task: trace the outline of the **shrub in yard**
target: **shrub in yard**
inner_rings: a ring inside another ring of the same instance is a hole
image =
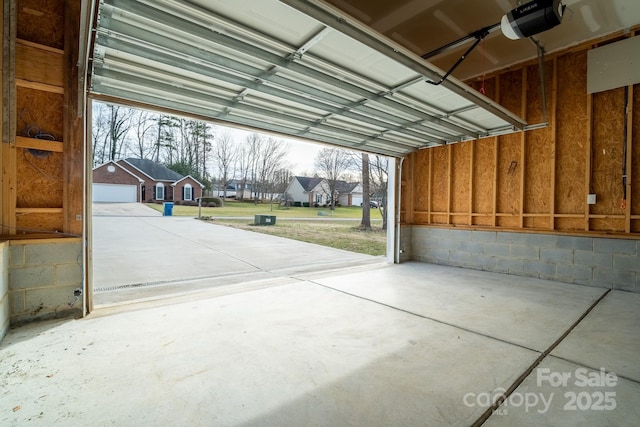
[[[178,200],[173,203],[176,205],[180,205],[184,202],[182,201]]]
[[[219,205],[214,202],[209,202],[205,204],[203,202],[203,206],[210,207],[219,207]]]
[[[294,207],[300,207],[302,206],[301,202],[297,201],[295,202],[294,203]]]
[[[218,197],[203,197],[201,198],[202,204],[202,206],[205,206],[212,207],[208,205],[211,203],[215,204],[214,208],[215,207],[219,207],[223,205],[222,198]]]
[[[308,202],[303,202],[303,207],[308,207],[306,208],[310,207],[310,203]]]
[[[315,203],[314,206],[315,208],[319,208],[320,205],[317,203]]]

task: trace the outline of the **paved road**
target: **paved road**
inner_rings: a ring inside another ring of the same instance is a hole
[[[200,286],[222,285],[292,276],[300,273],[371,264],[384,263],[384,257],[374,257],[292,240],[202,222],[196,219],[187,217],[164,217],[147,207],[137,204],[94,204],[93,231],[94,285],[97,305],[132,299],[143,298],[155,293],[167,291],[175,292],[182,288],[192,288]]]

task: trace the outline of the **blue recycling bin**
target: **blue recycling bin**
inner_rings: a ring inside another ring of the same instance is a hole
[[[173,202],[167,202],[163,203],[163,205],[164,210],[163,211],[163,216],[172,216],[172,211],[174,204]]]

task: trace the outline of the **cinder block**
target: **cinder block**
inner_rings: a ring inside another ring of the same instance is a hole
[[[482,251],[482,244],[478,242],[470,241],[461,241],[460,245],[460,249],[467,252],[474,253],[481,253]]]
[[[555,276],[556,272],[556,264],[541,261],[529,260],[524,260],[523,269],[526,272],[532,272],[539,273],[540,277],[545,276]]]
[[[606,287],[617,289],[628,287],[630,283],[635,283],[636,277],[636,273],[629,271],[619,271],[614,269],[598,268],[594,268],[593,273],[593,284],[602,285]]]
[[[62,243],[60,244],[45,244],[41,245],[37,244],[31,244],[25,245],[25,266],[36,266],[50,264],[76,263],[81,260],[81,243]]]
[[[449,250],[445,249],[436,249],[434,248],[425,253],[426,256],[438,259],[440,261],[448,261],[449,257]]]
[[[510,249],[510,245],[499,243],[483,243],[483,253],[490,255],[498,256],[503,257],[508,257]]]
[[[636,241],[634,240],[615,239],[599,238],[594,238],[594,252],[613,253],[632,255],[636,255]]]
[[[580,283],[591,282],[593,274],[593,271],[592,267],[580,266],[561,264],[557,264],[556,269],[556,280],[560,280],[565,281],[572,283]]]
[[[448,249],[454,251],[459,250],[461,245],[461,243],[459,240],[445,239],[444,240],[440,240],[440,241],[437,246],[443,249]]]
[[[593,251],[593,238],[584,237],[562,236],[557,236],[557,248],[566,249],[574,249],[586,251]]]
[[[31,312],[38,310],[43,313],[72,308],[68,305],[75,300],[74,291],[77,287],[73,286],[67,286],[65,287],[54,287],[35,289],[26,291],[25,300],[26,310]],[[80,303],[79,301],[76,305]]]
[[[10,317],[10,310],[9,297],[8,293],[0,297],[0,341],[3,337],[2,333],[4,332],[4,327],[8,321]]]
[[[431,230],[431,238],[440,239],[449,239],[449,230],[447,229],[433,228]]]
[[[488,255],[482,254],[472,254],[471,262],[476,265],[481,269],[487,271],[495,271],[496,267],[496,257]]]
[[[33,288],[51,286],[55,284],[54,267],[50,265],[45,266],[14,268],[9,270],[9,283],[12,290]]]
[[[449,239],[464,241],[468,241],[471,240],[473,231],[468,230],[449,230]]]
[[[557,239],[558,236],[554,235],[542,234],[527,234],[525,238],[525,246],[544,247],[556,247]]]
[[[610,253],[597,253],[585,251],[575,250],[574,253],[574,264],[595,267],[609,268],[610,270],[613,266],[613,255]]]
[[[562,249],[542,247],[540,250],[540,260],[546,262],[551,262],[567,264],[574,264],[574,251],[570,249]]]
[[[520,245],[510,245],[510,251],[509,255],[513,258],[535,260],[539,260],[539,255],[540,249],[537,247],[526,246]]]
[[[449,261],[452,265],[463,266],[472,265],[471,258],[471,254],[467,252],[457,251],[451,251],[449,257]]]
[[[412,239],[417,240],[423,240],[427,239],[431,237],[431,230],[430,228],[420,227],[412,227],[411,230]]]
[[[19,313],[26,311],[25,304],[25,290],[20,290],[18,291],[14,291],[10,292],[9,296],[10,308],[12,314]]]
[[[9,267],[19,267],[24,266],[24,245],[11,245],[9,248]]]
[[[640,257],[636,256],[625,255],[619,254],[614,254],[613,268],[616,270],[629,271],[640,272]]]
[[[510,232],[498,232],[496,238],[498,243],[521,244],[525,244],[525,240],[526,234],[522,233]]]
[[[503,272],[507,272],[511,274],[516,274],[523,271],[524,265],[524,261],[520,259],[498,258],[496,262],[496,267],[498,271]]]
[[[78,286],[82,283],[83,277],[83,273],[81,265],[77,264],[63,264],[55,266],[55,285],[74,285]]]
[[[473,231],[472,236],[472,240],[477,242],[490,243],[496,242],[496,232],[480,231]]]

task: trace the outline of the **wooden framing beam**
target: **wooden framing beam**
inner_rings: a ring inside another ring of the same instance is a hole
[[[520,165],[520,194],[519,215],[520,213],[519,224],[520,228],[524,228],[525,191],[526,153],[526,132],[520,132],[520,144],[521,148]],[[521,117],[526,117],[527,113],[527,95],[528,80],[527,68],[523,67],[522,71],[521,110]]]
[[[63,228],[66,233],[81,235],[83,231],[84,173],[84,129],[83,112],[78,112],[79,96],[85,96],[78,91],[79,71],[78,65],[79,61],[80,13],[81,7],[80,2],[72,0],[65,0],[64,23],[64,119],[63,134],[64,144],[63,177],[64,181],[63,188]]]
[[[468,223],[470,226],[473,225],[473,206],[474,176],[475,147],[477,141],[471,141],[470,144],[470,151],[469,174],[469,188],[468,207],[469,205],[468,214]]]
[[[588,135],[587,136],[585,151],[586,164],[585,169],[585,186],[584,201],[585,205],[584,216],[584,230],[589,232],[590,226],[590,206],[586,200],[587,194],[591,194],[592,166],[593,124],[593,94],[587,94],[587,120],[589,124],[587,128]]]
[[[550,198],[549,202],[550,206],[549,213],[549,230],[555,230],[555,215],[556,177],[556,162],[557,140],[557,119],[558,85],[558,78],[557,67],[558,69],[557,57],[554,57],[553,62],[552,87],[552,92],[551,109],[549,117],[551,129],[550,134],[552,139],[551,143],[550,176]]]
[[[16,233],[16,218],[15,214],[17,181],[16,172],[16,151],[15,147],[16,125],[16,98],[15,75],[15,49],[17,12],[15,0],[4,0],[3,4],[2,31],[2,92],[3,101],[2,112],[2,162],[1,166],[2,174],[2,208],[1,219],[2,226],[1,235],[11,235]]]
[[[447,173],[448,177],[447,186],[447,224],[452,224],[451,217],[452,190],[453,169],[452,166],[453,159],[452,161],[453,154],[452,151],[452,146],[450,143],[447,147],[448,165],[448,169]]]
[[[626,145],[627,154],[626,159],[626,190],[625,213],[625,232],[630,234],[631,230],[632,194],[633,164],[633,116],[634,94],[634,89],[633,84],[627,87],[628,93],[628,105],[625,112],[627,119],[627,127],[626,132],[627,136]]]

